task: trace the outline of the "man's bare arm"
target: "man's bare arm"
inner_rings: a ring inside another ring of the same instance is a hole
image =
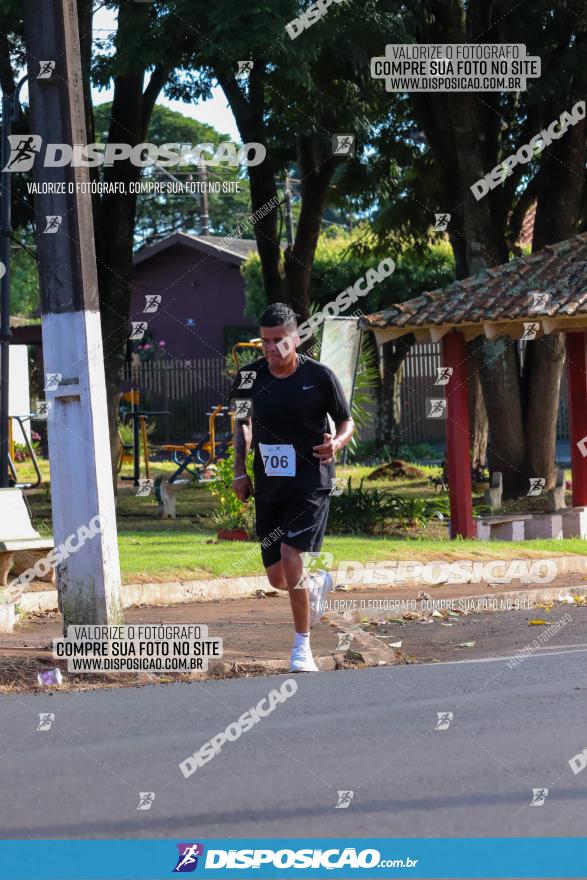
[[[248,476],[246,465],[247,455],[250,449],[252,440],[252,426],[251,419],[236,420],[234,434],[234,448],[235,452],[234,467],[234,476],[232,484],[233,489],[240,501],[246,502],[253,492],[253,486],[252,482]]]
[[[336,433],[334,437],[328,433],[323,434],[323,443],[313,447],[313,456],[319,459],[321,463],[328,463],[333,460],[337,452],[349,443],[353,435],[355,426],[352,417],[339,423],[336,427]]]
[[[234,464],[234,476],[240,476],[246,474],[246,459],[251,446],[252,436],[252,429],[251,418],[236,420],[233,440],[235,453]]]

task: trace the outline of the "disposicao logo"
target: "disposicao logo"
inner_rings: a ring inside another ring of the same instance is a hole
[[[197,867],[199,857],[203,855],[204,847],[202,843],[178,843],[176,845],[179,853],[176,865],[172,872],[181,873],[193,872]]]
[[[115,162],[127,160],[136,167],[169,167],[204,164],[209,165],[254,166],[262,163],[266,155],[265,145],[254,142],[238,145],[227,140],[216,144],[206,143],[195,145],[187,143],[167,143],[160,146],[150,143],[141,143],[134,146],[122,143],[59,144],[47,143],[43,151],[43,141],[41,136],[36,134],[22,135],[8,135],[11,152],[3,171],[15,172],[26,172],[32,169],[37,156],[42,157],[43,167],[63,167],[69,165],[76,167],[112,167]]]

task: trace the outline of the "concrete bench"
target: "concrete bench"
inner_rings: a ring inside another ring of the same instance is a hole
[[[16,576],[30,568],[54,546],[53,538],[44,538],[33,528],[21,489],[13,488],[0,489],[0,588],[8,585],[8,573],[13,569]],[[55,577],[53,567],[47,574],[38,579],[54,582]]]
[[[566,507],[562,513],[562,521],[563,537],[567,538],[574,537],[587,538],[587,507]]]
[[[477,530],[477,538],[481,540],[521,540],[544,539],[560,539],[564,537],[587,537],[587,507],[560,508],[557,513],[523,514],[518,514],[490,517],[481,517],[476,520]]]
[[[532,520],[532,514],[514,514],[490,517],[482,517],[477,520],[477,536],[479,540],[495,540],[516,541],[525,539],[525,525],[527,520]]]

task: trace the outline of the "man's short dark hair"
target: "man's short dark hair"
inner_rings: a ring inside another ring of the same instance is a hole
[[[297,317],[293,310],[287,305],[282,303],[269,304],[262,314],[259,319],[259,326],[264,327],[272,327],[285,326],[294,323],[297,327]]]

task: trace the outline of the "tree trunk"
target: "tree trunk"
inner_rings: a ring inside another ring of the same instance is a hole
[[[312,135],[300,135],[298,151],[301,180],[302,201],[300,214],[293,247],[286,249],[285,256],[286,295],[287,302],[303,320],[309,316],[309,293],[311,272],[320,231],[320,226],[331,180],[339,160],[329,155],[325,155],[317,138]]]
[[[130,287],[132,281],[136,195],[129,192],[130,185],[139,182],[141,169],[127,161],[115,161],[112,166],[103,168],[105,183],[122,183],[123,193],[113,194],[105,193],[100,202],[94,202],[96,241],[100,303],[113,479],[115,493],[117,481],[116,467],[120,449],[118,430],[118,406],[129,333]],[[168,59],[155,65],[143,94],[144,68],[119,73],[114,79],[114,91],[107,143],[126,143],[133,147],[145,140],[154,105],[171,69],[171,63]],[[137,32],[148,32],[149,10],[142,4],[128,4],[119,10],[116,42],[120,45],[133,45],[137,39]]]
[[[403,376],[403,367],[405,359],[415,342],[414,334],[407,334],[396,341],[383,344],[381,348],[381,380],[377,389],[378,415],[376,427],[377,446],[382,447],[388,444],[395,450],[399,444],[401,429],[401,384]]]
[[[493,342],[479,335],[473,341],[490,429],[490,439],[488,461],[490,470],[503,473],[504,497],[517,497],[527,485],[525,470],[525,437],[522,413],[517,347],[509,337],[500,337]]]
[[[479,374],[474,357],[470,356],[467,363],[468,377],[468,396],[471,443],[471,459],[474,466],[477,461],[483,466],[487,458],[488,436],[488,421]],[[469,353],[472,347],[468,345]]]
[[[284,301],[285,296],[284,280],[281,268],[281,249],[278,237],[277,224],[280,210],[276,207],[255,223],[255,233],[260,260],[264,285],[268,303]],[[273,172],[264,168],[264,164],[249,168],[249,175],[252,209],[253,213],[274,200],[272,204],[276,204],[277,192]]]
[[[458,278],[474,275],[486,267],[507,262],[509,253],[506,241],[508,215],[517,202],[520,206],[511,219],[513,232],[521,225],[524,201],[539,192],[533,250],[568,237],[577,231],[578,208],[584,188],[585,146],[585,121],[576,124],[543,152],[538,177],[529,182],[529,195],[516,196],[521,184],[522,165],[504,183],[479,201],[473,200],[469,187],[501,160],[501,114],[495,104],[498,96],[466,94],[442,95],[413,94],[410,99],[442,173],[438,184],[442,210],[456,204],[450,226]],[[507,337],[493,342],[478,337],[473,344],[490,426],[490,467],[503,471],[505,497],[527,491],[528,476],[552,474],[555,444],[556,412],[552,410],[558,395],[563,361],[562,342],[555,333],[548,342],[528,344],[524,381],[520,378],[517,345]],[[415,43],[467,43],[492,30],[497,38],[506,39],[498,7],[475,0],[465,4],[459,0],[407,0]],[[518,143],[527,143],[532,135],[560,113],[560,105],[571,107],[585,92],[586,67],[577,65],[569,91],[564,95],[558,92],[551,108],[543,104],[531,106]],[[580,28],[571,27],[568,36],[561,39],[561,49],[573,34],[575,56],[584,50],[585,36]]]
[[[476,354],[476,359],[487,415],[491,429],[489,463],[490,469],[501,471],[503,475],[504,495],[508,497],[517,495],[524,485],[525,440],[523,426],[519,366],[516,344],[508,336],[492,341],[478,336],[471,347]],[[468,275],[476,275],[487,267],[505,262],[507,255],[504,236],[496,235],[488,199],[474,200],[469,197],[465,202],[463,214],[463,237],[466,242],[465,259]],[[475,120],[475,95],[463,94],[455,97],[451,107],[459,178],[465,191],[479,176],[479,171],[484,167]],[[482,445],[481,437],[475,437],[476,446]]]
[[[97,238],[97,249],[102,328],[108,404],[113,479],[116,487],[116,465],[119,453],[118,420],[118,406],[122,374],[129,331],[130,283],[132,272],[133,242],[136,196],[128,192],[129,183],[138,181],[141,170],[127,161],[118,162],[104,172],[105,182],[124,182],[126,190],[124,194],[106,194],[102,197],[100,234]],[[143,74],[130,73],[116,77],[108,139],[109,143],[129,143],[133,146],[140,142],[142,130],[142,92]]]
[[[252,213],[260,212],[254,223],[254,230],[261,266],[264,288],[268,303],[281,302],[285,296],[285,287],[281,264],[281,250],[278,231],[279,210],[276,206],[278,201],[274,166],[269,152],[262,164],[248,167]],[[257,143],[266,144],[268,140],[264,120],[265,104],[264,97],[266,65],[256,59],[249,77],[249,93],[247,99],[235,78],[229,78],[220,71],[216,71],[216,75],[231,108],[243,143]]]
[[[473,200],[469,187],[483,174],[484,169],[493,167],[492,153],[496,155],[496,136],[495,125],[473,94],[428,95],[414,94],[412,100],[417,116],[436,158],[448,171],[439,184],[439,198],[442,205],[457,204],[450,221],[450,239],[455,259],[456,276],[460,279],[472,276],[486,268],[506,261],[508,257],[504,231],[495,223],[490,204],[491,194],[480,201]],[[490,467],[503,472],[505,496],[515,496],[521,487],[525,453],[518,361],[515,344],[508,337],[507,344],[477,338],[468,346],[473,355],[469,368],[469,390],[473,398],[472,445],[473,456],[481,454],[487,443],[487,430],[478,397],[480,383],[488,422],[491,427]],[[462,21],[456,16],[451,20],[449,5],[433,4],[437,19],[446,28],[432,33],[425,28],[419,38],[423,42],[467,42]],[[479,385],[471,376],[477,370]],[[449,21],[442,23],[442,15],[448,15]],[[514,443],[511,439],[517,431],[518,435]]]
[[[543,156],[538,182],[538,200],[533,239],[533,250],[537,250],[550,244],[565,240],[576,233],[580,217],[584,186],[584,168],[587,157],[586,138],[587,127],[584,120],[568,129],[565,135],[550,146]],[[528,476],[546,477],[548,489],[554,485],[555,471],[556,432],[561,379],[565,360],[565,341],[563,333],[553,333],[528,343],[524,369]],[[582,86],[575,84],[575,95]]]
[[[561,378],[565,359],[565,336],[561,332],[556,332],[528,344],[523,371],[527,380],[526,410],[527,462],[527,475],[546,478],[546,489],[554,486],[556,474],[555,461],[556,435]]]

